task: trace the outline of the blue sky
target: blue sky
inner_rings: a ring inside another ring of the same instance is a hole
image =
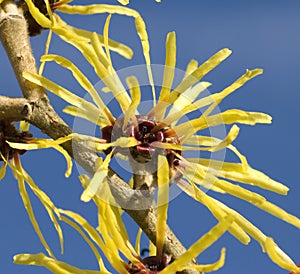
[[[295,0],[281,1],[235,1],[163,0],[161,4],[148,0],[132,0],[129,6],[138,10],[146,22],[150,41],[152,64],[164,64],[165,38],[169,31],[177,31],[177,68],[184,70],[191,58],[202,62],[222,48],[229,47],[234,53],[216,69],[206,76],[205,80],[213,83],[210,92],[219,91],[244,73],[246,69],[263,68],[264,74],[254,79],[222,102],[219,109],[239,108],[251,111],[260,111],[270,114],[273,118],[272,125],[245,126],[241,125],[240,135],[234,143],[247,158],[251,166],[264,172],[274,179],[286,184],[290,189],[289,195],[285,197],[258,190],[271,201],[299,217],[300,213],[299,197],[300,191],[299,173],[300,163],[298,158],[300,133],[300,124],[297,119],[300,115],[299,65],[300,31],[300,2]],[[0,273],[50,273],[42,268],[17,266],[12,264],[12,256],[18,253],[33,253],[44,252],[30,224],[18,193],[17,184],[9,172],[0,185],[0,214],[1,218],[0,235]],[[57,206],[79,212],[87,216],[92,223],[96,225],[95,210],[92,204],[85,204],[79,201],[81,186],[77,179],[78,173],[75,168],[70,179],[64,180],[65,162],[56,152],[50,150],[26,153],[22,158],[22,162],[37,184],[48,193]],[[198,258],[201,264],[216,261],[221,247],[227,247],[227,257],[225,266],[217,272],[223,274],[234,273],[274,273],[283,274],[288,272],[274,265],[254,240],[247,246],[243,245],[227,233],[221,239]],[[181,194],[170,203],[169,224],[187,247],[215,224],[215,220],[205,208]],[[222,201],[242,213],[265,233],[273,238],[296,262],[300,262],[299,246],[300,242],[299,230],[235,198],[224,195],[218,196]],[[66,246],[64,255],[60,256],[58,241],[49,221],[45,216],[45,212],[32,194],[34,207],[42,228],[58,257],[81,268],[96,268],[96,261],[86,245],[75,232],[63,225]],[[144,63],[138,36],[135,32],[133,19],[117,15],[112,18],[110,32],[112,38],[129,45],[134,49],[135,54],[132,60],[127,60],[115,54],[111,56],[117,70]],[[0,47],[1,68],[0,80],[1,94],[15,96],[20,96],[20,92],[2,47]],[[88,65],[81,61],[76,51],[55,38],[50,51],[71,58],[85,70],[95,85],[97,80]],[[93,30],[102,31],[105,16],[78,17],[72,18],[64,17],[77,26],[84,26]],[[50,65],[45,71],[49,78],[54,79],[72,89],[78,88],[59,68]],[[34,52],[37,57],[43,53],[43,44],[46,38],[45,32],[42,36],[32,38]],[[137,229],[130,219],[125,217],[130,236],[134,239]],[[51,101],[58,111],[66,105],[63,101],[50,95]],[[73,119],[62,113],[68,124],[73,125]],[[92,3],[92,1],[74,0],[74,4]],[[116,5],[117,1],[105,1]],[[33,129],[36,134],[41,136],[37,130]]]

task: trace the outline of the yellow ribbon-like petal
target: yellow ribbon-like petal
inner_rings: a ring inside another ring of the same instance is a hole
[[[105,42],[106,42],[106,50],[107,52],[109,48],[107,44],[108,43],[106,40],[109,40],[109,38],[105,39],[103,38],[103,43],[101,43],[99,36],[98,34],[94,32],[91,36],[91,45],[92,45],[95,52],[100,61],[108,70],[111,69],[112,66],[103,48],[105,46]]]
[[[52,38],[53,31],[50,28],[45,45],[45,48],[44,55],[48,55],[49,51],[50,45]],[[41,63],[38,70],[38,74],[41,75],[43,74],[44,68],[46,63],[45,61],[41,61]]]
[[[178,97],[178,98],[172,105],[172,107],[168,115],[161,123],[170,124],[177,124],[175,123],[179,121],[179,119],[183,117],[189,112],[199,109],[199,107],[194,103],[193,103],[196,98],[211,85],[211,83],[205,82],[201,82],[188,89]]]
[[[82,118],[93,123],[101,128],[106,126],[111,125],[111,122],[105,118],[99,116],[99,113],[91,112],[90,112],[85,109],[80,108],[73,106],[68,106],[63,109],[63,112],[73,116]]]
[[[6,162],[3,162],[0,169],[0,180],[2,180],[5,176],[6,172],[6,168],[7,164]],[[3,157],[1,153],[0,152],[1,156],[2,157]]]
[[[123,270],[124,272],[124,267],[118,255],[118,253],[115,253],[114,250],[103,241],[100,235],[94,227],[89,224],[87,220],[80,215],[74,212],[66,210],[59,209],[59,212],[77,223],[90,238],[93,242],[97,244],[103,252],[105,256],[112,264],[116,269],[122,271],[120,272],[121,274]],[[68,223],[77,231],[77,227],[73,225],[75,224],[72,222]]]
[[[268,237],[266,240],[265,244],[267,252],[272,261],[274,262],[283,268],[289,271],[293,271],[295,273],[300,273],[300,267],[297,267],[290,257],[279,248],[273,240],[273,239]]]
[[[220,104],[223,99],[236,90],[242,86],[247,82],[253,78],[263,73],[263,70],[261,69],[255,69],[253,70],[246,70],[246,73],[239,78],[232,84],[226,88],[221,92],[217,94],[214,94],[217,96],[214,96],[215,101],[209,108],[206,112],[206,115],[209,115],[215,108],[218,104]]]
[[[99,117],[100,116],[100,112],[96,107],[96,106],[89,102],[76,95],[64,88],[52,81],[40,75],[29,72],[23,72],[23,77],[29,81],[45,88],[69,103],[75,106],[80,108],[84,108],[91,112],[94,112],[99,113]]]
[[[165,101],[167,100],[171,90],[174,77],[176,62],[176,33],[174,32],[169,32],[167,36],[166,43],[166,53],[165,62],[164,73],[163,77],[162,88],[160,92],[159,101]],[[158,119],[156,120],[160,120],[162,119]]]
[[[176,62],[176,34],[175,32],[171,32],[167,34],[166,45],[166,53],[164,70],[162,86],[159,97],[158,102],[158,104],[149,112],[148,116],[150,117],[154,116],[157,121],[161,121],[164,116],[166,110],[169,105],[168,101],[169,95],[171,90],[174,77]]]
[[[168,100],[171,105],[179,96],[181,94],[197,82],[204,76],[213,69],[217,66],[223,61],[231,54],[231,50],[230,50],[226,48],[221,50],[211,57],[205,62],[201,65],[188,76],[185,78],[183,80],[174,90],[170,95],[169,100]]]
[[[194,180],[198,183],[202,185],[204,181],[205,182],[209,182],[210,184],[219,188],[225,192],[244,200],[265,211],[299,228],[300,228],[300,219],[288,213],[279,207],[267,201],[263,196],[249,190],[243,188],[239,186],[226,181],[217,179],[214,175],[202,169],[201,166],[193,164],[191,167],[194,172],[194,178],[188,178]]]
[[[218,201],[216,201],[212,198],[199,189],[195,184],[190,185],[185,182],[186,181],[180,180],[182,181],[177,182],[178,186],[186,193],[191,197],[202,204],[207,207],[216,218],[219,221],[223,220],[227,214],[231,213],[224,210],[223,207],[218,204]],[[242,243],[244,244],[248,244],[250,242],[250,238],[246,233],[242,227],[236,222],[234,222],[228,229],[229,232]]]
[[[48,244],[45,239],[41,231],[37,221],[34,214],[30,200],[29,196],[26,189],[23,175],[21,166],[19,161],[20,160],[15,158],[11,165],[10,166],[13,171],[15,176],[18,181],[18,185],[20,194],[25,208],[27,212],[34,229],[38,236],[42,244],[48,253],[51,257],[54,257],[54,255]]]
[[[226,250],[225,248],[222,248],[220,257],[218,261],[214,263],[206,265],[188,265],[183,267],[178,271],[182,271],[188,269],[192,269],[198,271],[205,272],[209,272],[216,271],[223,267],[225,262],[225,258]]]
[[[140,242],[141,244],[141,238],[142,232],[143,232],[141,228],[139,228],[136,238],[135,247],[136,252],[139,254],[141,253]]]
[[[44,28],[50,28],[52,25],[52,23],[50,19],[49,19],[42,13],[40,11],[34,4],[32,0],[25,0],[26,3],[29,9],[30,13],[38,24]]]
[[[221,143],[222,141],[223,140],[214,137],[198,135],[193,135],[186,139],[181,138],[181,143],[186,144],[190,144],[198,146],[202,146],[213,147]],[[240,160],[242,164],[241,166],[243,170],[243,171],[247,171],[247,170],[249,166],[246,157],[239,152],[236,147],[231,144],[230,144],[226,147],[229,149],[237,155],[237,156]],[[218,166],[222,166],[222,163],[219,162]],[[192,158],[191,161],[194,161]]]
[[[119,0],[117,1],[123,5],[125,5],[129,4],[129,0]]]
[[[71,173],[72,169],[72,160],[70,156],[60,145],[61,144],[66,142],[72,139],[73,135],[72,134],[55,140],[49,139],[43,139],[33,138],[29,140],[28,139],[28,143],[16,143],[7,141],[8,144],[13,148],[23,150],[31,150],[49,148],[53,148],[60,152],[65,158],[67,163],[67,170],[65,174],[66,177],[69,177]]]
[[[88,5],[84,6],[76,5],[71,6],[69,5],[62,5],[58,7],[58,11],[59,10],[66,13],[77,14],[93,14],[104,13],[117,14],[129,16],[135,18],[135,24],[138,35],[139,35],[143,50],[144,56],[146,62],[149,80],[150,84],[152,88],[153,99],[155,104],[156,97],[155,92],[152,73],[150,65],[151,65],[150,56],[149,52],[150,48],[148,36],[146,29],[146,26],[144,21],[138,12],[134,10],[121,6],[117,6],[101,4],[94,4],[92,5]]]
[[[74,77],[77,81],[91,96],[93,100],[99,108],[99,112],[103,113],[104,116],[112,123],[114,122],[114,118],[111,113],[110,111],[104,103],[92,84],[84,74],[69,60],[68,59],[61,56],[50,54],[52,55],[45,55],[41,57],[41,62],[46,62],[53,61],[65,68],[71,71]]]
[[[197,257],[200,254],[206,249],[210,246],[224,234],[232,224],[234,220],[231,216],[227,216],[208,232],[204,235],[197,241],[184,253],[164,269],[160,272],[161,274],[174,273],[178,271],[191,262],[193,258]]]
[[[58,23],[69,30],[71,32],[72,32],[77,35],[90,40],[93,44],[93,36],[96,35],[97,39],[100,43],[102,48],[104,43],[104,39],[103,35],[74,27],[68,24],[64,21],[56,14],[55,14]],[[132,49],[125,45],[109,38],[108,40],[109,44],[109,48],[113,51],[128,59],[132,59],[133,53]]]
[[[137,120],[135,114],[136,116],[138,106],[139,106],[141,98],[141,95],[139,83],[136,77],[132,76],[126,78],[127,85],[129,88],[132,100],[130,105],[126,112],[125,111],[123,126],[123,130],[125,130],[127,126],[130,119],[131,119],[134,125],[137,126]]]
[[[169,165],[167,160],[165,156],[159,154],[158,159],[158,168],[157,175],[158,187],[157,210],[156,236],[157,258],[161,258],[163,250],[163,247],[165,239],[165,235],[167,223],[167,217],[169,198]]]
[[[130,103],[130,99],[124,87],[117,74],[115,73],[112,74],[97,57],[97,55],[92,45],[89,44],[85,41],[80,41],[80,39],[75,39],[73,33],[67,29],[60,27],[61,31],[58,33],[57,31],[58,27],[54,30],[63,40],[75,47],[80,51],[85,58],[91,65],[94,69],[95,72],[98,76],[105,84],[113,94],[120,105],[122,110],[125,111],[128,107]]]
[[[193,59],[188,63],[188,64],[186,68],[185,75],[186,78],[189,75],[198,68],[198,61]]]
[[[108,274],[110,273],[106,271],[98,271],[86,270],[82,270],[73,266],[58,260],[51,258],[48,257],[42,253],[38,253],[40,254],[19,254],[14,256],[14,263],[16,264],[33,265],[46,267],[47,269],[56,274]]]
[[[232,109],[210,116],[202,116],[174,127],[173,129],[179,136],[184,135],[184,140],[188,139],[192,135],[200,130],[219,125],[226,124],[232,124],[237,123],[250,125],[254,125],[258,123],[270,124],[272,121],[272,117],[264,113],[258,112],[247,112],[242,110],[236,109]]]
[[[108,166],[110,162],[111,158],[113,154],[113,151],[111,151],[111,153],[107,155],[104,161],[100,158],[97,159],[101,161],[101,163],[97,169],[89,184],[82,194],[81,196],[81,200],[85,202],[89,202],[96,194],[100,186],[103,182],[107,176],[108,170]]]
[[[113,67],[110,54],[109,44],[108,39],[109,27],[112,14],[109,14],[105,22],[103,31],[104,37],[104,44],[107,58],[109,65],[109,69],[112,73],[113,71]]]
[[[215,160],[199,158],[201,159],[193,159],[189,158],[188,161],[198,163],[209,168],[210,172],[211,172],[216,176],[243,183],[258,186],[258,187],[272,191],[282,195],[287,195],[289,188],[282,184],[273,180],[269,177],[263,173],[257,170],[252,168],[249,165],[245,170],[240,163],[235,163],[223,162]]]
[[[107,270],[105,266],[98,250],[94,244],[90,239],[84,232],[79,225],[70,219],[62,215],[60,217],[61,220],[73,228],[81,235],[84,240],[89,246],[93,252],[96,258],[99,265],[101,271],[107,272]]]

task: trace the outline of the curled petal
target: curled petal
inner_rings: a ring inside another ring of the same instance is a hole
[[[283,268],[289,271],[293,271],[295,273],[300,273],[300,268],[296,266],[289,256],[280,249],[273,240],[274,239],[267,237],[265,243],[266,250],[272,261],[274,262]]]
[[[225,262],[226,249],[224,248],[222,248],[220,257],[218,261],[214,263],[206,265],[188,265],[186,266],[181,268],[180,271],[186,270],[187,269],[191,269],[203,272],[209,272],[216,271],[223,267]]]
[[[41,231],[37,221],[35,217],[29,196],[26,189],[22,168],[18,159],[14,162],[10,166],[13,171],[15,176],[18,181],[19,191],[25,208],[27,212],[34,229],[38,236],[42,244],[48,253],[51,257],[54,257],[54,255],[43,235]]]
[[[161,274],[174,273],[180,269],[181,269],[189,263],[206,249],[210,246],[225,233],[228,228],[230,227],[234,220],[235,219],[229,216],[227,216],[208,232],[204,235],[189,248],[185,253],[180,256],[174,261],[164,269],[160,272]]]
[[[82,270],[68,264],[49,257],[48,257],[42,253],[38,253],[40,254],[19,254],[14,256],[14,263],[17,264],[33,265],[46,267],[49,270],[54,273],[59,274],[97,274],[95,273],[102,274],[108,274],[108,272],[103,272],[87,270]]]
[[[97,158],[102,161],[101,162],[98,167],[93,177],[89,183],[89,184],[82,194],[81,196],[81,200],[85,202],[89,202],[96,194],[99,188],[107,176],[108,172],[108,166],[112,156],[113,152],[113,151],[109,154],[108,154],[103,162],[101,158]]]
[[[91,112],[85,109],[76,107],[74,106],[68,106],[63,109],[63,112],[76,117],[79,117],[91,122],[100,127],[104,127],[112,124],[111,123],[111,122],[106,119],[106,118],[99,116],[99,113]]]
[[[53,148],[60,152],[65,158],[67,162],[67,170],[65,174],[66,177],[69,177],[71,173],[72,169],[72,160],[70,156],[60,145],[61,144],[66,142],[72,139],[73,135],[71,133],[70,135],[56,139],[57,140],[47,139],[43,139],[33,138],[29,140],[28,139],[28,143],[22,143],[6,142],[13,148],[23,150],[31,150],[49,148]]]
[[[243,183],[256,186],[265,189],[275,192],[282,195],[287,195],[289,188],[282,184],[273,180],[268,176],[261,172],[249,166],[248,165],[246,169],[241,166],[243,165],[239,163],[223,162],[215,160],[207,159],[199,158],[201,159],[193,159],[189,158],[188,161],[189,161],[201,164],[201,165],[209,168],[212,173],[216,176]]]
[[[80,108],[84,108],[90,111],[90,112],[94,112],[99,113],[100,117],[100,113],[96,106],[89,102],[76,95],[64,88],[52,81],[48,79],[43,76],[29,72],[23,72],[23,77],[29,81],[45,88],[69,103],[75,106]]]
[[[102,47],[104,43],[104,37],[100,34],[82,29],[77,28],[73,26],[69,25],[65,22],[56,14],[55,13],[58,23],[62,25],[66,28],[71,32],[72,32],[78,36],[91,40],[92,44],[94,43],[93,39],[95,39],[95,35],[96,36],[99,43],[98,46]],[[116,52],[122,56],[128,59],[132,59],[133,53],[132,49],[125,45],[121,43],[115,41],[111,39],[108,39],[109,47],[112,51]]]
[[[111,113],[102,100],[92,84],[84,74],[80,71],[78,67],[73,64],[70,60],[61,56],[55,55],[43,55],[41,59],[42,62],[48,61],[54,61],[58,64],[67,69],[71,71],[74,77],[77,81],[91,96],[93,100],[97,105],[98,107],[109,121],[114,121],[114,118]]]
[[[38,24],[44,28],[49,28],[53,25],[52,24],[51,20],[47,18],[44,14],[39,11],[39,10],[34,4],[32,0],[25,0],[26,3],[28,7],[31,14]]]
[[[168,100],[170,104],[174,102],[179,96],[181,94],[197,82],[201,80],[203,76],[204,76],[213,69],[217,66],[223,61],[230,55],[232,51],[226,48],[221,50],[208,59],[208,60],[201,65],[195,70],[178,85],[170,95],[169,100]]]

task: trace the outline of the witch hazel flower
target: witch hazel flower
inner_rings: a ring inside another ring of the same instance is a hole
[[[240,129],[236,124],[254,125],[259,123],[270,124],[272,119],[269,115],[259,112],[251,112],[238,109],[231,109],[216,113],[217,107],[223,100],[250,80],[263,73],[262,69],[248,70],[230,85],[219,92],[205,96],[205,91],[211,84],[202,81],[203,77],[225,60],[232,52],[226,48],[221,50],[200,65],[194,59],[189,63],[181,81],[174,86],[174,80],[176,68],[176,36],[174,32],[168,33],[166,41],[166,57],[160,92],[155,85],[150,60],[148,37],[144,23],[139,14],[126,8],[119,9],[104,5],[73,6],[63,4],[57,10],[72,14],[86,14],[109,13],[104,28],[103,44],[96,33],[92,33],[88,40],[83,32],[76,32],[67,27],[62,31],[62,20],[55,16],[50,20],[38,12],[33,11],[33,15],[37,20],[45,24],[65,41],[76,47],[90,64],[105,86],[104,91],[98,92],[88,79],[74,63],[64,57],[52,54],[44,55],[41,59],[42,63],[53,61],[72,72],[79,85],[91,96],[92,102],[81,97],[41,75],[25,72],[24,77],[28,80],[43,87],[72,105],[65,108],[65,112],[87,120],[99,127],[103,136],[97,137],[73,133],[69,138],[76,138],[101,155],[97,163],[95,173],[80,198],[87,202],[102,194],[98,191],[107,178],[111,160],[118,157],[131,162],[133,176],[143,169],[153,171],[148,188],[157,187],[156,173],[159,169],[158,158],[163,157],[169,166],[168,180],[180,187],[186,194],[207,207],[220,223],[228,215],[235,219],[227,230],[244,244],[248,244],[251,237],[260,243],[263,249],[276,264],[290,271],[299,272],[299,268],[293,262],[277,245],[272,238],[268,237],[238,212],[207,194],[207,189],[220,193],[227,194],[240,198],[300,229],[300,220],[269,201],[261,195],[246,188],[247,184],[283,195],[287,194],[288,188],[249,165],[245,156],[232,144],[237,137]],[[151,109],[142,113],[139,107],[142,103],[142,92],[138,77],[130,74],[126,78],[126,88],[112,65],[110,53],[111,48],[108,37],[109,25],[113,13],[135,17],[136,28],[142,44],[153,105]],[[228,150],[236,154],[241,162],[229,162],[201,157],[189,157],[189,152],[197,151],[211,153]],[[205,135],[205,130],[224,125],[232,125],[224,139]],[[106,94],[111,94],[116,101],[122,114],[114,113],[117,108],[110,108],[101,98]],[[192,115],[200,109],[202,113],[197,118]],[[243,184],[241,186],[231,182],[233,181]],[[183,122],[185,117],[191,117]],[[131,179],[128,185],[133,185]]]
[[[37,219],[36,219],[27,188],[29,188],[39,200],[45,209],[56,231],[60,242],[61,250],[63,253],[63,238],[61,226],[59,224],[60,213],[54,204],[44,191],[39,188],[31,177],[23,167],[21,163],[21,156],[27,151],[32,149],[53,148],[57,150],[63,154],[67,160],[68,166],[67,170],[65,174],[67,178],[71,174],[72,164],[71,158],[67,153],[59,144],[66,142],[64,139],[58,140],[51,140],[36,138],[28,131],[30,125],[24,121],[20,121],[20,131],[16,128],[14,124],[6,121],[0,121],[0,161],[3,162],[0,169],[0,180],[4,180],[6,175],[7,167],[9,167],[17,181],[20,195],[26,211],[34,229],[40,241],[49,255],[54,258],[54,254],[52,251],[41,230]]]
[[[194,258],[203,252],[226,232],[233,222],[233,218],[229,216],[226,217],[204,235],[197,240],[187,251],[177,258],[173,258],[169,255],[163,252],[163,246],[166,228],[168,205],[168,196],[169,180],[168,171],[169,167],[165,157],[159,156],[160,169],[158,171],[158,197],[159,203],[163,205],[158,207],[157,218],[156,245],[150,244],[150,256],[143,258],[141,254],[141,230],[138,231],[135,247],[130,241],[120,213],[120,209],[98,197],[94,197],[94,201],[97,207],[98,213],[98,226],[95,228],[82,216],[72,211],[59,209],[61,216],[61,220],[69,225],[79,232],[92,250],[99,265],[99,270],[91,270],[81,269],[69,264],[47,256],[42,253],[36,254],[19,254],[14,257],[14,263],[19,264],[42,266],[57,274],[111,273],[105,265],[99,251],[100,250],[115,271],[122,274],[140,274],[173,273],[187,269],[209,272],[216,271],[224,265],[225,257],[225,249],[223,248],[219,259],[215,263],[202,265],[189,264]],[[102,189],[109,201],[114,199],[110,191],[108,184],[105,182]],[[89,183],[91,179],[86,175],[81,175],[80,179],[85,189]]]

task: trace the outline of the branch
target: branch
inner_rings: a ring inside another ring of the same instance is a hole
[[[32,106],[28,100],[24,98],[12,98],[4,96],[0,96],[0,120],[6,120],[11,122],[16,121],[25,120],[28,115],[30,115],[32,111]]]
[[[7,119],[12,121],[25,120],[37,127],[44,133],[54,139],[68,135],[73,132],[68,125],[61,119],[50,104],[46,93],[44,89],[24,79],[22,75],[24,71],[37,72],[36,64],[32,52],[27,30],[27,24],[22,13],[13,1],[7,0],[0,5],[0,39],[8,55],[23,94],[24,98],[9,98],[2,96],[0,98],[0,119]],[[95,162],[98,156],[93,152],[89,150],[81,144],[74,141],[63,144],[63,146],[67,151],[88,173],[93,174],[94,170]],[[155,243],[156,233],[156,210],[152,208],[145,210],[130,210],[123,206],[124,210],[129,214],[144,231],[151,241]],[[139,202],[138,196],[114,171],[110,170],[108,175],[111,188],[116,200],[122,205],[126,201],[132,201]],[[187,251],[168,227],[165,240],[164,252],[170,254],[175,258]],[[181,273],[195,274],[199,272],[191,270],[187,270]]]
[[[31,48],[28,34],[27,29],[27,24],[25,18],[17,7],[16,3],[11,0],[6,0],[1,4],[0,9],[0,39],[8,55],[21,89],[24,97],[28,99],[36,99],[38,98],[47,100],[46,92],[41,88],[34,84],[26,80],[22,76],[23,71],[29,71],[37,73],[37,69]]]

